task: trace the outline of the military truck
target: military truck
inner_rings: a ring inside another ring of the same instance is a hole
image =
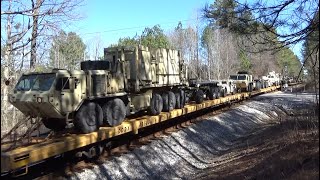
[[[217,80],[218,84],[219,87],[220,85],[221,89],[221,93],[220,93],[222,97],[223,97],[230,94],[235,94],[237,91],[236,85],[233,80],[228,79],[226,80]]]
[[[179,51],[164,48],[154,49],[138,45],[138,46],[104,48],[104,60],[98,61],[85,61],[81,62],[81,70],[72,70],[54,69],[48,73],[29,73],[23,74],[16,85],[13,93],[9,95],[10,102],[24,114],[31,117],[40,117],[47,128],[57,131],[64,129],[68,125],[73,124],[78,131],[82,133],[87,133],[92,132],[105,125],[114,126],[120,125],[127,115],[146,110],[152,115],[156,115],[163,111],[170,111],[175,108],[182,108],[185,104],[185,98],[184,89],[188,85],[185,66]]]
[[[229,79],[234,80],[234,82],[236,85],[237,91],[240,92],[244,91],[248,92],[252,92],[253,90],[253,80],[252,75],[249,75],[248,72],[243,71],[239,71],[236,75],[230,75]]]
[[[269,72],[267,76],[270,86],[274,85],[276,86],[280,84],[280,75],[279,73],[275,73],[275,71],[270,71],[272,72]]]
[[[186,90],[186,95],[188,100],[193,100],[197,103],[202,103],[205,98],[208,99],[212,100],[220,97],[221,95],[222,88],[219,86],[218,87],[218,82],[214,81],[201,80],[193,79],[189,79],[189,86]]]

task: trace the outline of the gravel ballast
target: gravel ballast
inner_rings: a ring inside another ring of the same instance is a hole
[[[314,96],[309,94],[293,94],[278,92],[258,96],[237,107],[233,107],[229,110],[219,115],[204,118],[199,122],[163,138],[159,140],[153,140],[150,144],[139,147],[130,152],[117,157],[113,157],[100,165],[96,165],[91,169],[86,169],[80,173],[76,173],[70,179],[81,179],[85,180],[90,179],[187,179],[197,173],[206,168],[216,166],[217,163],[224,160],[226,152],[232,147],[237,146],[236,141],[241,138],[260,130],[264,127],[279,123],[282,117],[287,115],[296,108],[300,108],[303,106],[311,106],[314,100]]]

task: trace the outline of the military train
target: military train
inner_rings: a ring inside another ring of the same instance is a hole
[[[43,123],[46,127],[55,131],[63,130],[69,125],[73,125],[80,133],[89,133],[97,130],[101,126],[116,126],[122,123],[127,116],[137,112],[146,111],[151,115],[157,115],[164,111],[168,112],[176,108],[179,109],[184,107],[187,101],[193,100],[197,103],[202,103],[204,98],[213,99],[223,96],[229,93],[235,93],[235,91],[230,92],[226,86],[216,81],[200,81],[188,79],[187,74],[187,68],[179,51],[170,49],[158,48],[150,48],[139,45],[138,46],[122,47],[113,47],[104,49],[104,60],[90,61],[85,61],[81,62],[81,70],[74,70],[54,69],[48,73],[31,73],[23,74],[17,83],[13,93],[9,95],[9,101],[24,114],[31,117],[41,117]],[[253,87],[253,83],[252,76],[242,75],[231,76],[228,82],[231,87],[248,91],[252,91]],[[232,85],[232,81],[240,81],[236,86]],[[240,79],[244,76],[245,79]]]

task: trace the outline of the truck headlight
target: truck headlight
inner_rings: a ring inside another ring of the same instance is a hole
[[[40,103],[41,103],[43,99],[41,98],[43,97],[37,97],[37,102]]]

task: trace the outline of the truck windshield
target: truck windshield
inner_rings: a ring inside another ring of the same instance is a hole
[[[238,80],[246,80],[246,76],[242,75],[239,75],[238,78]]]
[[[15,90],[20,91],[27,91],[31,90],[38,91],[48,91],[51,87],[56,77],[54,73],[49,73],[51,74],[39,74],[23,75],[19,80],[15,88]]]
[[[237,75],[230,75],[230,78],[228,79],[237,80]]]

